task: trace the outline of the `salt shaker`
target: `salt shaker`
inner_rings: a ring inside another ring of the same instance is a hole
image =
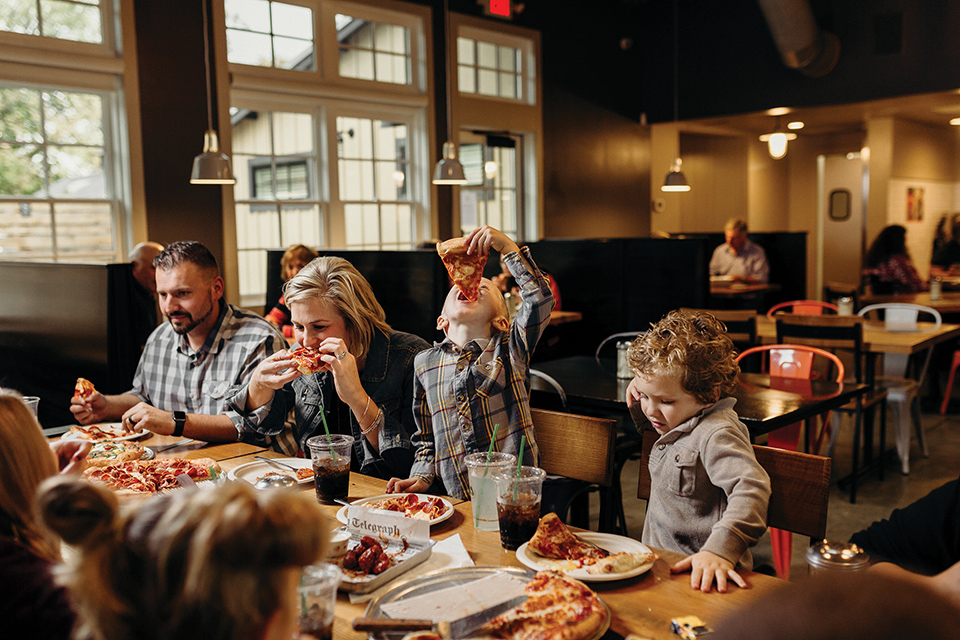
[[[935,277],[931,279],[929,284],[930,298],[932,300],[940,300],[942,297],[942,279],[939,277]]]
[[[628,341],[619,341],[617,344],[617,378],[622,379],[629,379],[634,376],[633,372],[629,364],[627,354],[631,343]]]
[[[838,308],[838,315],[853,315],[854,311],[853,303],[853,299],[849,296],[845,296],[839,298],[837,302]]]
[[[854,543],[840,542],[824,540],[808,548],[806,555],[810,575],[832,572],[843,572],[847,573],[861,571],[867,568],[869,561],[869,555]]]

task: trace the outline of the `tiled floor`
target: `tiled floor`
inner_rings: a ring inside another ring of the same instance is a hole
[[[923,417],[924,430],[930,457],[922,458],[915,436],[912,444],[911,473],[907,476],[901,475],[899,461],[891,450],[885,460],[885,479],[880,481],[875,470],[861,477],[856,504],[850,504],[848,489],[832,485],[828,516],[827,538],[845,541],[855,532],[886,516],[895,508],[909,504],[945,482],[957,478],[960,473],[960,416],[925,413]],[[630,535],[639,539],[642,530],[645,502],[635,498],[640,461],[633,461],[624,468],[622,478],[625,511]],[[849,472],[851,462],[852,424],[845,419],[834,457],[833,477],[835,481]],[[809,540],[800,536],[794,536],[791,581],[803,580],[807,574],[804,554]],[[756,565],[773,565],[769,534],[765,535],[753,551]],[[892,447],[892,436],[888,425],[887,447]]]

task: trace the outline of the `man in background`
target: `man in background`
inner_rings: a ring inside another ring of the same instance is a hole
[[[747,223],[741,219],[729,219],[724,228],[726,242],[716,248],[709,264],[709,270],[710,276],[732,276],[734,281],[746,283],[767,283],[769,279],[769,267],[764,250],[749,240],[747,236]]]
[[[141,347],[146,343],[146,339],[157,325],[159,317],[156,296],[157,289],[154,260],[164,249],[163,245],[155,242],[143,242],[136,245],[127,256],[133,266],[133,276],[139,286],[135,287],[136,294],[133,301],[140,311],[139,317],[150,319],[150,323],[144,323],[144,334],[137,336],[138,343]]]

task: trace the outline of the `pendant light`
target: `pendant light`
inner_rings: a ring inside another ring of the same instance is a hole
[[[788,141],[796,139],[797,135],[792,132],[781,130],[780,119],[778,115],[774,131],[768,134],[764,134],[759,137],[760,141],[768,143],[768,151],[770,156],[775,159],[782,159],[786,154]]]
[[[217,132],[213,127],[212,120],[212,109],[210,69],[210,60],[208,28],[207,0],[202,0],[204,39],[204,55],[206,86],[207,110],[208,127],[204,135],[204,141],[203,152],[194,158],[190,183],[195,184],[235,184],[235,180],[232,174],[229,157],[220,151]]]
[[[452,106],[451,76],[450,71],[452,57],[449,54],[450,46],[444,46],[449,55],[445,55],[445,70],[447,121],[447,139],[442,146],[442,159],[436,164],[432,183],[438,185],[462,185],[467,184],[463,166],[457,158],[457,148],[454,141],[451,112]],[[444,30],[445,45],[449,41],[450,33],[450,24],[448,2],[444,0],[443,8],[445,25]]]
[[[662,192],[689,192],[691,188],[681,169],[682,161],[678,154],[674,160],[661,188]],[[674,116],[674,124],[678,123],[678,108],[679,92],[678,88],[679,62],[678,46],[679,38],[679,0],[674,0],[674,29],[673,38],[674,42],[673,53],[674,58],[673,62]],[[679,132],[678,134],[678,147],[679,145]]]

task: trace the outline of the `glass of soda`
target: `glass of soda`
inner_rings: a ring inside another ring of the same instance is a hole
[[[465,463],[468,469],[469,486],[473,518],[475,528],[482,531],[498,531],[497,503],[495,477],[500,474],[516,469],[516,456],[510,453],[496,452],[478,452],[469,454],[465,457]]]
[[[514,469],[496,476],[497,500],[497,507],[502,548],[509,550],[515,550],[533,536],[539,523],[543,481],[547,473],[542,469],[530,466],[521,466],[519,476]]]
[[[337,500],[346,500],[348,495],[351,454],[354,441],[354,437],[350,435],[335,434],[327,435],[313,436],[306,441],[310,450],[313,467],[317,500],[323,504],[335,504]]]
[[[298,623],[301,639],[332,640],[332,630],[337,591],[342,575],[341,570],[335,565],[328,563],[319,563],[304,568],[298,590],[300,602],[300,612]]]

